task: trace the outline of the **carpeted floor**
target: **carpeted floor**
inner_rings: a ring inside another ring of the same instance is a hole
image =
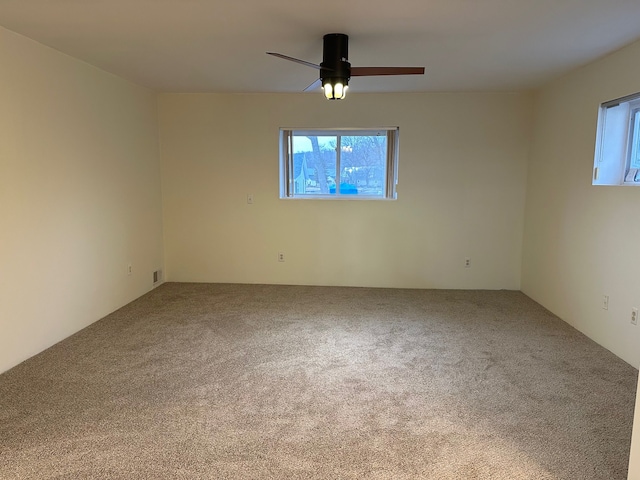
[[[0,479],[110,479],[479,479],[506,480],[529,479],[605,480],[626,479],[637,371],[517,291],[457,291],[246,285],[169,284],[164,285],[41,354],[0,375]]]

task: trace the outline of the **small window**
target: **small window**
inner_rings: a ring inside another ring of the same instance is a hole
[[[594,163],[593,185],[640,185],[640,93],[603,103],[600,108],[596,144],[596,151]]]
[[[398,127],[392,128],[370,129],[311,130],[280,129],[280,155],[281,159],[280,186],[280,198],[335,198],[392,199],[396,198],[398,141]]]

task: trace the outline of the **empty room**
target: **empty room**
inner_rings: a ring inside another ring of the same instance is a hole
[[[640,3],[631,0],[475,2],[326,3],[163,1],[63,2],[0,0],[0,479],[459,479],[640,480],[640,415],[634,415],[640,359],[640,256],[636,253],[640,229]]]

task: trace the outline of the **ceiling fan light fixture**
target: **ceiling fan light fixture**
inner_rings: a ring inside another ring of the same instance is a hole
[[[346,91],[348,87],[348,79],[344,78],[327,78],[323,80],[323,88],[324,94],[326,98],[331,100],[340,99],[344,99],[346,95]]]

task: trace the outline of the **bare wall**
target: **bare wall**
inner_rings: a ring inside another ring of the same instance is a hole
[[[0,28],[0,180],[0,373],[99,319],[151,289],[153,270],[162,267],[162,223],[156,99],[155,94],[4,29]],[[133,275],[126,275],[129,262],[133,268]]]
[[[635,187],[591,186],[598,108],[602,102],[640,91],[640,41],[553,82],[538,93],[535,102],[534,132],[529,170],[523,251],[522,291],[572,325],[637,368],[640,364],[640,327],[630,324],[631,308],[640,306],[640,256],[636,254],[640,232],[640,189]],[[628,479],[640,480],[640,398],[637,402]],[[602,309],[602,299],[605,294],[610,296],[608,311]]]
[[[635,254],[640,236],[640,189],[633,187],[591,185],[599,103],[640,91],[640,41],[552,83],[538,93],[535,104],[535,122],[529,170],[523,260],[522,291],[572,325],[637,368],[640,364],[640,327],[630,324],[632,307],[640,307],[640,256]],[[610,297],[608,311],[601,308],[604,294]]]
[[[519,289],[527,158],[530,132],[531,100],[528,94],[470,94],[350,94],[344,102],[328,102],[319,94],[161,94],[159,100],[166,276],[173,281],[340,285],[392,287]],[[283,200],[278,198],[278,127],[367,127],[400,126],[399,192],[397,201],[357,201]],[[464,257],[472,258],[472,268],[464,269]],[[286,253],[285,263],[276,262],[279,251]],[[247,205],[246,196],[253,193],[256,203]]]

